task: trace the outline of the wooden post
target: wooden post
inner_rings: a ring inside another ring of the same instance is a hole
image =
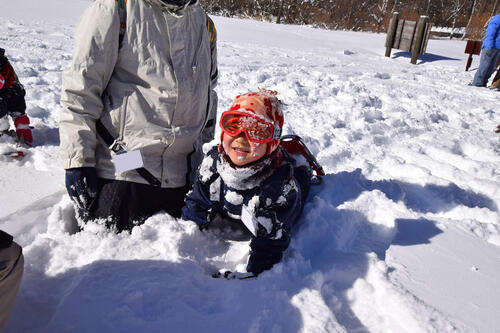
[[[386,51],[385,55],[386,57],[390,57],[392,48],[393,47],[394,39],[396,33],[396,29],[398,24],[399,18],[399,14],[398,12],[394,12],[391,21],[390,19],[390,24],[387,32],[386,43]]]
[[[479,55],[481,51],[482,42],[481,41],[467,40],[465,51],[464,53],[469,54],[465,70],[467,72],[470,67],[473,59],[473,55]]]
[[[468,70],[470,67],[473,59],[472,54],[473,53],[470,53],[467,61],[465,71],[469,71]]]
[[[418,57],[419,53],[420,55],[422,45],[424,38],[425,27],[429,20],[430,19],[426,16],[420,16],[417,26],[416,37],[415,43],[413,44],[412,51],[412,55],[411,62],[412,64],[416,64]]]

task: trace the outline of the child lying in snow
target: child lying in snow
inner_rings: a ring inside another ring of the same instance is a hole
[[[196,177],[193,190],[188,195],[182,215],[183,219],[195,221],[202,231],[207,230],[232,240],[251,240],[247,272],[225,272],[224,278],[243,278],[254,277],[280,261],[289,244],[291,229],[301,214],[311,183],[311,168],[307,165],[301,165],[283,149],[279,145],[279,139],[284,120],[281,105],[274,91],[260,90],[261,91],[237,96],[231,108],[221,115],[220,126],[222,130],[220,144],[214,147],[206,154]]]

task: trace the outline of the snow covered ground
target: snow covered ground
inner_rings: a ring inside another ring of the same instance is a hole
[[[314,187],[285,260],[254,280],[226,281],[209,277],[218,268],[236,268],[246,262],[247,243],[228,243],[202,235],[193,224],[159,213],[128,234],[113,234],[91,224],[76,234],[73,208],[64,190],[64,175],[58,156],[58,126],[61,73],[71,60],[74,23],[90,0],[2,0],[0,14],[0,47],[5,48],[27,91],[28,113],[32,120],[36,144],[21,161],[0,156],[0,228],[12,233],[24,249],[26,264],[19,297],[5,332],[496,332],[500,324],[500,136],[492,131],[500,122],[499,92],[468,86],[478,65],[476,56],[470,72],[465,72],[465,41],[431,40],[418,65],[411,65],[409,53],[394,50],[391,58],[384,57],[384,35],[330,31],[215,17],[219,39],[219,111],[229,106],[235,95],[262,87],[278,90],[287,105],[284,132],[301,135],[327,172],[321,186]],[[13,143],[1,137],[0,153],[16,148]]]

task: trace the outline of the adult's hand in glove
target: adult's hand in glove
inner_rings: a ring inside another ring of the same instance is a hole
[[[96,169],[93,167],[79,167],[79,168],[66,169],[66,187],[70,198],[74,201],[78,208],[88,211],[93,200],[96,196],[98,191],[98,178]]]
[[[16,117],[14,120],[14,124],[16,129],[16,133],[18,138],[18,141],[25,144],[29,146],[33,146],[33,141],[32,132],[29,125],[30,121],[27,115],[21,115],[23,116]]]
[[[493,50],[492,49],[488,49],[486,52],[486,53],[487,56],[491,56],[493,54]]]
[[[252,278],[256,278],[257,276],[250,272],[239,272],[237,271],[233,272],[229,270],[223,269],[222,269],[218,272],[213,274],[212,277],[214,278],[235,279],[239,279],[239,280]]]

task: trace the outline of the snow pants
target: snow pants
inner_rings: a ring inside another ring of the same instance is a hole
[[[500,55],[500,49],[495,49],[487,50],[485,47],[481,52],[480,63],[479,67],[475,75],[473,80],[472,85],[480,87],[486,87],[487,84],[490,77],[493,73],[498,59]]]
[[[13,241],[10,247],[0,249],[0,332],[2,332],[6,324],[14,304],[21,280],[23,272],[24,260],[21,247]]]
[[[180,217],[186,194],[189,188],[188,186],[177,188],[160,188],[145,184],[117,180],[99,179],[99,191],[97,196],[91,204],[88,212],[79,212],[80,217],[85,221],[98,218],[103,219],[107,219],[107,226],[110,227],[116,226],[117,231],[130,230],[135,226],[141,224],[149,217],[163,210],[174,217]]]

